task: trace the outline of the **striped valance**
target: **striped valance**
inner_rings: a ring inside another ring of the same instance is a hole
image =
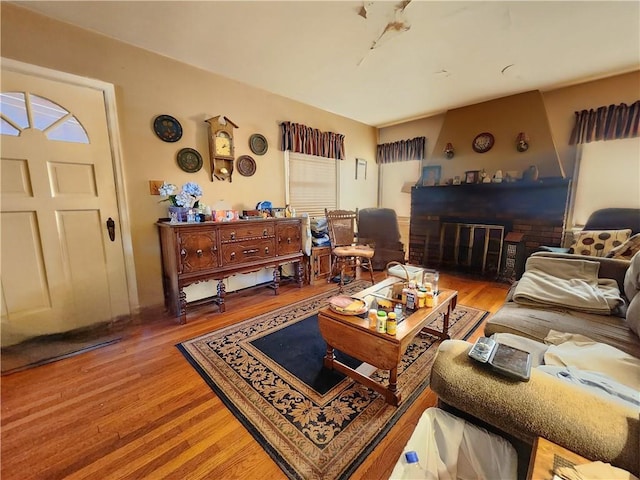
[[[629,106],[623,103],[616,105],[603,106],[596,109],[584,110],[575,113],[576,122],[568,144],[572,145],[592,142],[593,141],[618,139],[635,137],[640,136],[639,126],[640,122],[640,99]]]
[[[282,151],[289,150],[295,152],[324,157],[342,160],[345,158],[344,143],[344,135],[332,132],[325,132],[300,124],[288,122],[281,122],[282,144]]]
[[[377,145],[376,163],[389,163],[412,160],[425,160],[425,153],[426,137],[417,137],[412,139]]]

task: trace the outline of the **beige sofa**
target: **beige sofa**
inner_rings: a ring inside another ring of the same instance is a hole
[[[530,445],[538,435],[590,459],[607,462],[638,475],[640,471],[640,432],[639,409],[610,401],[585,389],[534,369],[528,382],[515,382],[495,374],[470,359],[467,354],[472,345],[466,341],[451,340],[441,343],[431,374],[431,387],[438,396],[442,406],[451,406],[505,433]],[[640,359],[640,340],[637,334],[640,313],[640,253],[632,261],[601,259],[599,277],[616,279],[628,298],[630,307],[619,314],[610,316],[581,313],[561,308],[548,309],[525,307],[512,301],[511,291],[504,306],[486,323],[485,336],[496,333],[511,333],[542,342],[550,330],[582,334],[598,342],[609,344],[635,357]],[[567,256],[551,253],[536,253],[545,256]]]

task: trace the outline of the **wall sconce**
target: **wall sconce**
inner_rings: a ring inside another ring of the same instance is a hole
[[[516,146],[518,152],[525,152],[529,147],[529,137],[524,132],[520,132],[517,137],[517,141]]]
[[[444,152],[446,156],[446,158],[450,159],[454,157],[454,149],[452,143],[447,143],[445,147]]]

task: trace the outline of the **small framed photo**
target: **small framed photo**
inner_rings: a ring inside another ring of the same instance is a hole
[[[356,165],[355,180],[362,179],[366,180],[367,172],[367,160],[362,158],[356,158]]]
[[[438,166],[429,166],[423,167],[422,171],[422,175],[421,182],[422,186],[432,186],[439,185],[441,177],[441,166],[437,165]]]
[[[480,173],[477,169],[473,171],[466,171],[465,174],[465,183],[470,184],[474,184],[479,182],[479,177]]]
[[[460,185],[461,183],[461,181],[460,176],[455,176],[453,179],[452,184],[455,185]]]

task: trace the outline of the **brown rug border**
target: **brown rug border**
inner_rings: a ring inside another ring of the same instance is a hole
[[[212,375],[207,372],[203,365],[211,362],[196,350],[193,344],[209,337],[219,337],[234,331],[240,331],[252,325],[266,323],[260,332],[240,341],[244,348],[248,349],[262,361],[267,357],[254,347],[246,345],[257,335],[273,332],[273,327],[282,328],[308,317],[324,305],[337,292],[329,291],[294,303],[175,345],[183,355],[235,416],[274,460],[288,477],[293,479],[312,478],[329,475],[333,478],[346,479],[354,472],[416,399],[430,383],[430,375],[419,376],[414,373],[403,378],[399,369],[399,391],[409,388],[410,394],[404,394],[400,406],[396,408],[385,403],[381,395],[372,392],[373,396],[379,396],[370,405],[368,412],[344,430],[346,432],[366,422],[375,421],[372,431],[378,432],[366,438],[351,435],[338,446],[330,445],[336,453],[355,449],[359,453],[338,468],[338,472],[314,469],[311,464],[296,468],[280,453],[279,449],[296,448],[292,445],[274,445],[266,439],[258,425],[260,420],[265,423],[278,422],[277,418],[270,418],[255,413],[267,411],[256,406],[266,401],[257,394],[249,400],[229,379],[228,374],[235,374],[232,368],[226,366],[226,362],[218,361],[214,371],[223,373],[223,384],[218,385]],[[370,390],[347,377],[329,392],[321,396],[280,367],[279,375],[311,400],[321,405],[326,404],[347,389],[361,389]],[[460,338],[466,339],[477,329],[489,312],[459,304],[456,308],[475,310],[479,315],[478,319],[465,327],[466,331]],[[354,293],[368,286],[368,282],[357,281],[349,285],[346,293]],[[377,371],[374,375],[378,376],[377,380],[384,382],[389,373]],[[276,318],[288,312],[294,318],[278,322]],[[423,354],[432,349],[437,340],[433,338]],[[423,362],[432,363],[433,354],[424,356]],[[307,440],[311,451],[314,447],[313,442]],[[265,428],[279,429],[269,425]],[[250,419],[252,413],[256,418]]]

